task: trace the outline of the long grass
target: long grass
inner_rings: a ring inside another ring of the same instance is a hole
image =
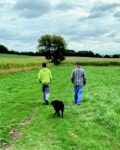
[[[76,64],[74,63],[78,61],[81,62],[81,65],[87,66],[91,66],[89,65],[94,66],[109,66],[114,65],[112,66],[116,65],[114,66],[120,66],[120,59],[118,58],[98,58],[84,57],[66,57],[65,62],[64,60],[63,64],[71,65],[69,64]]]
[[[18,70],[18,71],[23,69],[23,71],[26,67],[26,69],[31,68],[29,69],[33,68],[38,67],[44,62],[49,62],[43,57],[35,57],[29,58],[29,57],[27,58],[0,58],[0,72],[4,72],[3,73],[7,71],[5,70],[14,70],[15,72],[15,69]]]
[[[2,55],[3,57],[0,58],[0,72],[4,72],[4,70],[10,70],[14,68],[14,70],[17,69],[17,70],[23,68],[24,71],[24,68],[31,68],[41,66],[39,65],[43,62],[47,62],[48,63],[50,62],[44,59],[46,58],[42,57],[25,57],[25,59],[22,55],[21,58],[17,55],[16,54],[13,58],[13,56],[5,55],[5,58],[4,55]],[[65,61],[62,62],[62,64],[67,65],[75,64],[76,61],[80,61],[81,63],[81,65],[88,66],[112,66],[110,65],[115,66],[120,66],[120,59],[114,58],[92,58],[86,57],[88,58],[84,57],[66,57]]]
[[[43,102],[41,90],[41,86],[37,80],[38,70],[33,70],[24,72],[20,72],[8,74],[1,74],[0,87],[1,119],[1,149],[24,150],[84,150],[88,149],[93,150],[97,150],[101,149],[108,150],[119,150],[120,148],[120,92],[120,85],[119,87],[120,79],[120,67],[104,67],[84,66],[87,76],[87,83],[84,89],[82,104],[81,106],[73,105],[73,86],[70,82],[70,78],[71,72],[74,67],[73,65],[65,66],[53,66],[50,68],[52,72],[53,76],[53,80],[51,84],[51,89],[50,102],[54,99],[60,99],[64,101],[65,107],[64,118],[59,118],[54,116],[54,111],[51,105],[45,106]],[[9,134],[14,128],[17,132],[15,136]]]

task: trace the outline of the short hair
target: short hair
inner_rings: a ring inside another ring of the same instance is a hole
[[[42,63],[42,67],[46,67],[46,63]]]
[[[76,62],[76,65],[80,65],[80,62]]]

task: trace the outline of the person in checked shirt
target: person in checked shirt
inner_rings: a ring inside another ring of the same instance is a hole
[[[71,80],[72,84],[73,82],[74,88],[74,103],[80,105],[82,101],[82,98],[83,88],[86,83],[86,77],[85,72],[81,67],[80,63],[78,61],[76,64],[76,68],[72,71]]]

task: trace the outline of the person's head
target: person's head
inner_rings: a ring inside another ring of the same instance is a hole
[[[80,68],[80,62],[77,62],[76,64],[77,68]]]
[[[42,63],[42,67],[45,68],[46,67],[46,63]]]

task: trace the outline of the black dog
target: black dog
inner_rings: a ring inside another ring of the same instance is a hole
[[[61,115],[63,119],[64,106],[64,105],[63,101],[55,100],[50,103],[53,105],[55,112],[55,116],[57,114],[60,118],[60,112],[61,110]]]

